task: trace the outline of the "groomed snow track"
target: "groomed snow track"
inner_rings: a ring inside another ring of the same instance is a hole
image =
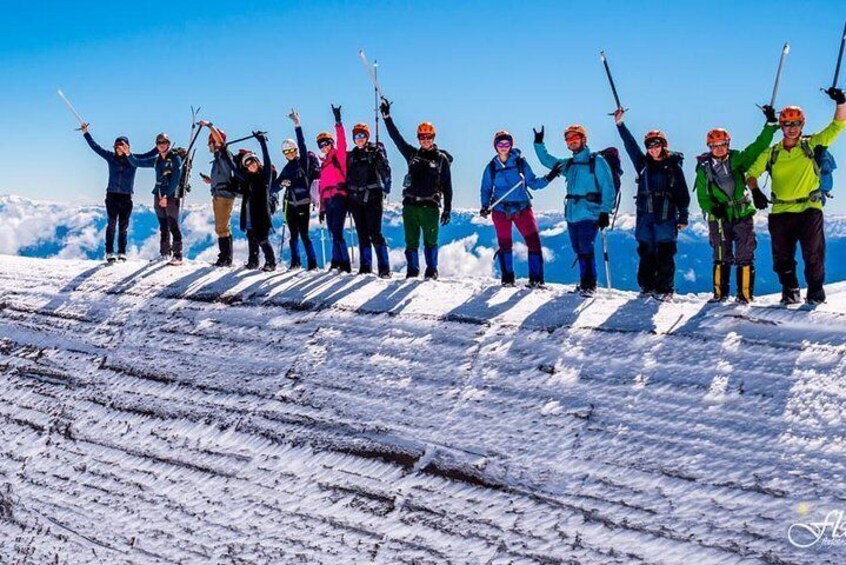
[[[588,302],[555,286],[548,290],[502,289],[480,280],[426,282],[303,273],[262,274],[190,264],[181,268],[134,262],[107,267],[94,263],[0,257],[0,562],[4,563],[698,563],[844,563],[846,544],[799,549],[787,542],[790,524],[821,520],[828,510],[846,510],[846,285],[831,286],[829,303],[813,311],[777,309],[768,296],[753,307],[707,305],[699,296],[665,304],[608,291]]]

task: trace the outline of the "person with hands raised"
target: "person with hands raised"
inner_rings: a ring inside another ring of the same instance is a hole
[[[319,188],[320,204],[319,221],[326,223],[332,239],[332,255],[330,269],[351,273],[351,262],[344,235],[344,224],[348,211],[346,178],[347,172],[347,143],[341,115],[341,107],[332,105],[332,110],[335,120],[335,136],[327,132],[318,133],[316,140],[322,156],[320,166]]]
[[[233,239],[231,227],[231,221],[235,199],[239,194],[237,183],[234,173],[235,169],[234,159],[226,144],[227,137],[225,131],[216,127],[213,123],[202,119],[198,124],[209,129],[208,142],[208,150],[213,155],[212,167],[209,175],[200,175],[204,182],[210,185],[210,189],[215,227],[215,232],[217,236],[219,252],[215,267],[231,267],[233,260]]]

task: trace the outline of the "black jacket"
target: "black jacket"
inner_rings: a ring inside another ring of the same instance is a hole
[[[245,169],[236,165],[228,155],[226,157],[232,166],[235,178],[238,182],[233,185],[242,195],[240,222],[240,230],[247,232],[248,228],[256,234],[259,239],[265,239],[272,229],[272,218],[269,195],[272,179],[272,165],[266,141],[263,137],[258,139],[261,146],[263,165],[261,170],[255,174],[251,174]]]
[[[296,127],[296,133],[299,156],[287,162],[278,176],[273,180],[271,192],[276,193],[285,190],[283,197],[287,200],[288,206],[308,206],[311,202],[311,195],[310,191],[312,182],[319,179],[320,173],[320,164],[318,158],[312,153],[307,151],[304,136],[301,127]]]
[[[412,146],[405,141],[390,117],[384,119],[390,136],[407,162],[409,170],[403,185],[403,205],[411,204],[427,206],[439,207],[442,196],[445,213],[451,211],[453,192],[450,167],[452,160],[451,155],[434,145],[431,150],[425,150]]]
[[[359,202],[365,203],[375,198],[382,199],[382,193],[390,193],[391,171],[383,144],[368,143],[361,148],[355,146],[347,155],[347,187],[349,196]],[[374,191],[379,192],[374,196],[370,193]]]

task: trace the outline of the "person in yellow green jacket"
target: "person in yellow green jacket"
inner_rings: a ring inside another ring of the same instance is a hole
[[[830,146],[846,128],[846,95],[842,89],[831,87],[826,92],[836,104],[835,114],[831,123],[820,132],[804,137],[805,113],[797,106],[787,106],[780,112],[779,121],[784,139],[763,152],[747,172],[747,184],[754,190],[758,189],[757,178],[767,170],[771,178],[772,208],[768,220],[768,226],[771,237],[774,269],[782,286],[782,304],[797,304],[800,300],[800,295],[795,256],[797,242],[801,247],[805,268],[804,273],[807,285],[806,303],[813,305],[825,302],[824,282],[825,276],[825,240],[823,228],[823,206],[820,188],[821,180],[819,167],[813,157],[813,151],[817,146]]]
[[[745,185],[744,174],[762,153],[769,147],[778,128],[778,121],[774,108],[765,105],[763,109],[767,122],[756,140],[742,151],[730,149],[731,136],[727,130],[720,128],[711,129],[705,137],[709,151],[697,157],[695,188],[699,204],[708,221],[710,242],[713,249],[713,301],[726,301],[729,295],[731,267],[734,263],[737,267],[737,302],[748,303],[753,299],[755,274],[754,255],[757,243],[753,222],[755,211]]]

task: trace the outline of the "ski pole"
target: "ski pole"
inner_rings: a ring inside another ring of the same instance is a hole
[[[605,229],[600,230],[600,231],[603,254],[605,266],[606,284],[609,291],[612,287],[610,271],[610,263],[609,256],[606,233]]]
[[[280,262],[282,262],[284,253],[285,236],[287,223],[287,209],[288,201],[286,196],[283,191],[284,204],[283,202],[282,225],[282,232],[280,245],[279,258]]]
[[[366,68],[370,77],[372,83],[377,93],[379,98],[384,98],[376,76],[375,72],[374,67],[370,65],[366,57],[365,53],[362,48],[359,53],[362,62]]]
[[[715,294],[721,298],[724,298],[722,294],[723,285],[722,282],[725,273],[723,273],[723,254],[724,236],[723,223],[721,218],[717,218],[718,236],[718,247],[717,254],[719,266],[720,280],[715,282],[715,286],[719,286],[713,290],[715,290]]]
[[[355,246],[356,248],[355,233],[353,227],[353,222],[352,215],[348,213],[348,230],[350,239],[351,249],[351,258],[352,262],[355,262]]]
[[[76,110],[64,94],[60,88],[57,91],[58,96],[62,99],[72,113],[80,123],[80,129],[86,124],[83,119]]]
[[[379,93],[378,89],[374,87],[374,109],[375,131],[375,140],[378,147],[379,141],[379,123],[380,119],[379,114]],[[374,72],[374,80],[376,80],[378,85],[378,61],[374,60],[373,68]],[[842,54],[842,46],[841,48],[841,56]]]
[[[844,47],[846,47],[846,23],[845,23],[837,60],[832,86],[834,88],[836,88],[838,83],[842,60],[844,52]]]
[[[790,49],[789,47],[789,43],[786,42],[783,47],[780,58],[776,76],[773,89],[772,96],[770,102],[770,106],[775,107],[776,99],[781,78],[783,70],[783,66],[787,55]]]
[[[240,138],[230,141],[224,144],[227,148],[230,145],[253,139],[255,136],[251,134],[251,135]],[[256,134],[267,135],[267,132],[264,132],[260,131],[255,133],[258,133]]]
[[[325,235],[325,228],[322,224],[321,227],[321,246],[322,252],[323,266],[325,269],[326,263],[326,258]]]
[[[617,108],[623,108],[614,82],[606,56],[604,51],[600,51],[600,58],[603,63],[606,74],[617,106]]]
[[[521,180],[510,189],[498,199],[489,206],[490,209],[492,209],[498,205],[503,201],[513,192],[520,186],[525,183],[525,177],[521,174]]]

